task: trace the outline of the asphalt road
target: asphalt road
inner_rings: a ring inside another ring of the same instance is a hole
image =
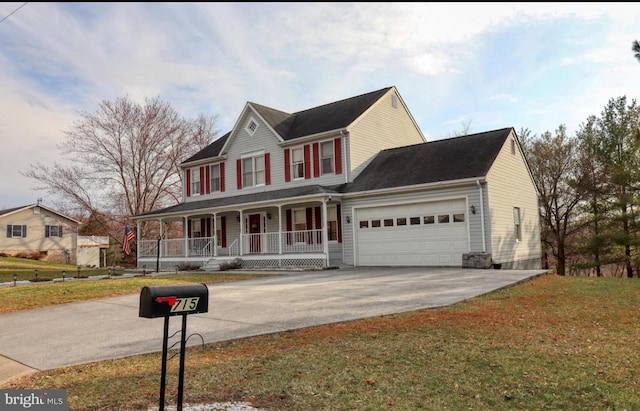
[[[187,315],[187,346],[235,339],[357,319],[445,306],[522,282],[546,273],[542,270],[509,270],[411,267],[396,268],[382,267],[358,267],[319,271],[289,272],[279,277],[209,285],[208,313]],[[139,318],[140,293],[0,315],[0,384],[16,376],[31,372],[162,351],[164,318]],[[181,316],[170,317],[170,335],[181,328]]]

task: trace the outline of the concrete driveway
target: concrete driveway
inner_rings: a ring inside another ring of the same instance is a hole
[[[290,272],[281,277],[227,283],[209,286],[209,300],[208,313],[187,315],[187,336],[199,333],[206,343],[210,343],[319,325],[445,306],[531,279],[546,272],[542,270],[496,270],[410,267],[402,268],[374,267],[356,267],[321,271]],[[139,294],[135,294],[0,315],[0,382],[25,373],[161,351],[164,323],[163,318],[139,318]],[[181,316],[170,317],[170,334],[181,327]],[[203,343],[196,334],[187,341],[189,346]]]

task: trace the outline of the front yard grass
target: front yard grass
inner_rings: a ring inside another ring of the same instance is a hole
[[[637,279],[572,277],[548,275],[448,307],[354,321],[189,348],[186,354],[184,404],[244,401],[266,410],[502,410],[640,410],[640,283]],[[12,382],[3,389],[67,389],[71,410],[138,410],[157,409],[162,354],[158,353],[41,372]],[[167,406],[176,405],[178,365],[177,357],[168,363]]]

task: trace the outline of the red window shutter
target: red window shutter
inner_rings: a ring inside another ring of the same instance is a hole
[[[227,233],[226,222],[226,218],[225,216],[221,216],[221,235],[222,237],[221,242],[221,246],[223,247],[227,247]]]
[[[337,232],[338,242],[341,243],[342,241],[342,232],[341,213],[341,205],[337,203],[336,207],[337,225]]]
[[[206,220],[205,218],[201,218],[200,221],[201,232],[200,236],[202,237],[206,237],[207,235],[206,236],[207,231]]]
[[[224,173],[225,167],[225,163],[223,162],[221,162],[219,166],[220,184],[220,191],[223,192],[225,191],[225,171]]]
[[[241,159],[237,159],[236,163],[237,173],[237,187],[239,190],[242,189],[242,172]]]
[[[188,238],[191,238],[192,236],[192,224],[191,220],[188,220],[187,223],[187,230]]]
[[[319,229],[322,227],[322,222],[321,207],[317,206],[319,207],[315,207],[314,213],[315,217],[315,224],[314,228]]]
[[[205,193],[205,169],[204,167],[200,167],[199,169],[200,179],[200,191],[201,195],[204,195]]]
[[[310,145],[305,145],[304,148],[304,169],[305,179],[310,179],[311,177],[311,160]]]
[[[209,166],[205,166],[205,194],[210,194],[211,192],[211,167]]]
[[[288,245],[292,244],[292,232],[291,234],[293,224],[292,221],[292,210],[287,208],[286,213],[286,224],[287,236],[286,234],[287,239],[287,243]]]
[[[270,186],[271,182],[270,171],[270,153],[265,153],[264,159],[265,163],[265,184]]]
[[[342,172],[342,147],[341,143],[342,139],[337,137],[334,141],[334,156],[335,170],[335,174],[341,174]]]
[[[289,149],[288,148],[284,150],[284,163],[285,171],[284,169],[285,177],[285,181],[287,182],[291,181],[291,161],[290,156],[291,154]]]
[[[188,169],[186,171],[186,195],[188,198],[191,194],[191,186],[190,188],[191,182],[191,171],[192,170]]]
[[[318,144],[317,142],[313,144],[313,165],[314,177],[319,177],[320,175],[320,161],[319,142]]]

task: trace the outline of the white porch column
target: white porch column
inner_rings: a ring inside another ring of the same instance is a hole
[[[282,235],[282,212],[281,214],[282,206],[278,204],[278,252],[281,256],[282,252],[282,244],[283,240]]]
[[[217,241],[218,243],[217,234],[217,217],[216,213],[212,213],[213,222],[212,227],[213,225],[213,232],[214,244],[213,242],[214,251],[213,255],[217,258]]]
[[[240,228],[239,233],[240,231],[239,242],[239,255],[243,255],[243,231],[244,227],[243,220],[243,211],[239,209],[239,220]]]
[[[158,221],[159,223],[159,231],[157,245],[158,248],[157,253],[158,258],[162,257],[162,252],[160,239],[163,237],[163,222],[161,217]]]
[[[328,238],[328,234],[327,225],[328,221],[327,214],[327,204],[328,200],[322,200],[322,237],[323,247],[326,258],[326,267],[330,266],[329,265],[329,257]]]
[[[137,241],[136,248],[136,257],[137,261],[139,259],[140,247],[138,247],[139,242],[140,244],[141,236],[141,221],[137,221],[136,224],[136,243]],[[106,253],[105,255],[105,260],[106,258]],[[106,262],[105,265],[106,267]]]
[[[183,232],[184,246],[185,256],[189,258],[188,240],[189,242],[188,235],[188,216],[184,216],[183,219]]]

